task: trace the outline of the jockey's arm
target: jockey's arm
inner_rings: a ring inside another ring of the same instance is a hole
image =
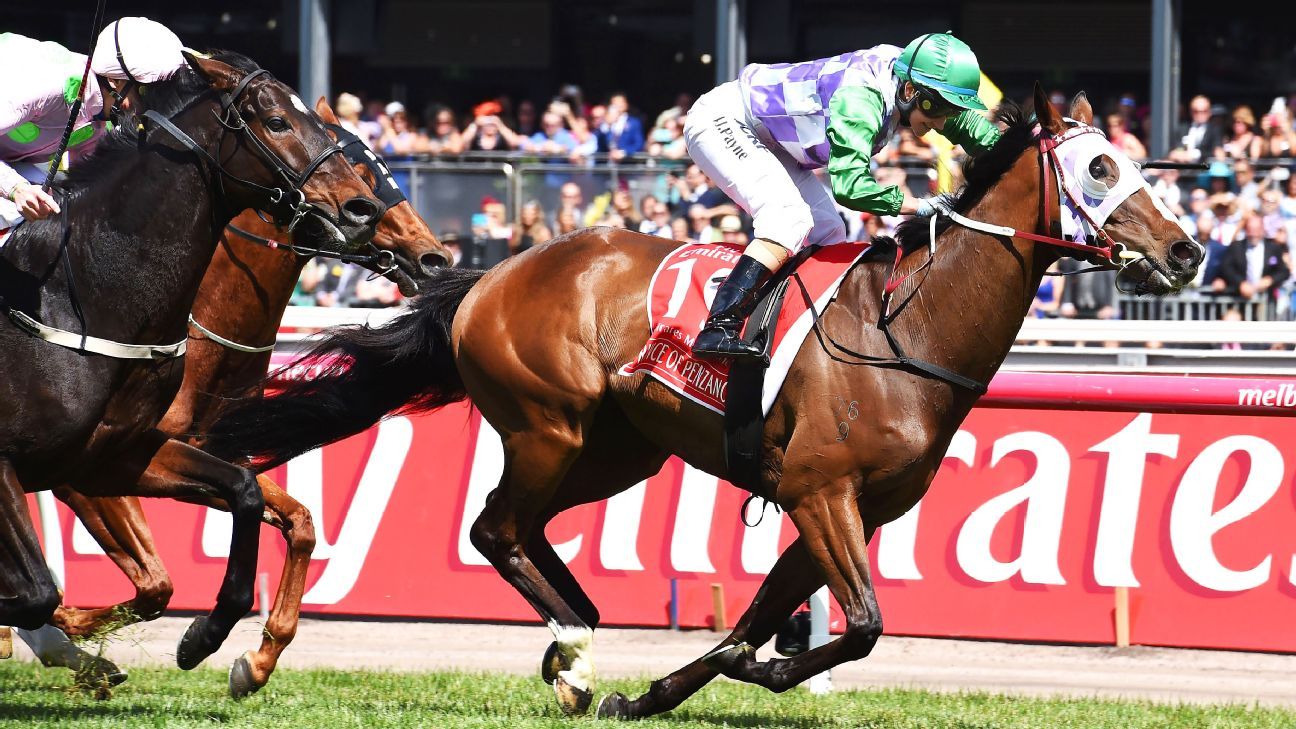
[[[884,186],[875,179],[870,166],[871,150],[882,125],[884,105],[881,95],[874,89],[861,86],[841,88],[832,97],[827,135],[830,146],[830,156],[827,167],[833,194],[837,202],[849,209],[881,215],[895,215],[899,213],[905,198],[903,191],[896,185]]]
[[[10,134],[27,121],[24,107],[7,98],[0,98],[0,136]],[[25,178],[2,160],[0,160],[0,196],[8,198],[16,186],[26,182]]]
[[[0,195],[13,202],[19,213],[29,220],[38,220],[60,211],[58,204],[52,197],[37,185],[28,182],[24,176],[4,161],[0,159]],[[22,127],[30,121],[32,104],[24,104],[12,99],[0,98],[0,135],[22,134]]]
[[[946,120],[942,130],[938,132],[953,144],[961,146],[971,157],[977,157],[990,149],[1000,138],[1001,132],[998,127],[981,114],[971,110],[965,110]]]

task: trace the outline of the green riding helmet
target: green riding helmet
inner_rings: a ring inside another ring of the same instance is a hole
[[[902,80],[911,82],[920,93],[906,105],[906,113],[916,104],[924,113],[938,111],[941,106],[963,109],[986,110],[986,106],[978,97],[981,76],[978,62],[973,52],[964,42],[947,32],[927,34],[913,40],[904,49],[894,63],[895,75]]]

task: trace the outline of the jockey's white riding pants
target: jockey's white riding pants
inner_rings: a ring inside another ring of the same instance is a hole
[[[794,254],[806,244],[824,245],[845,242],[846,231],[829,189],[813,171],[801,168],[794,159],[775,144],[761,125],[751,119],[738,82],[733,80],[717,87],[699,98],[688,113],[684,133],[690,157],[715,184],[753,217],[754,237],[776,242]]]

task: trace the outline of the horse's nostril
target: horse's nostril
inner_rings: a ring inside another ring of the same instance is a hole
[[[1192,267],[1197,265],[1204,259],[1204,250],[1202,246],[1190,240],[1179,240],[1172,244],[1170,250],[1171,255],[1175,261],[1187,267]]]
[[[360,225],[370,225],[377,221],[381,213],[381,209],[375,201],[362,197],[355,197],[343,203],[342,214],[349,222]]]
[[[425,275],[431,275],[434,270],[439,267],[447,266],[451,263],[442,253],[428,253],[422,254],[419,258],[419,264],[422,271]]]

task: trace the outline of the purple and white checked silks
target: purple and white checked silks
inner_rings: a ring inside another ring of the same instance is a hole
[[[892,65],[903,49],[889,45],[880,45],[873,48],[800,63],[752,64],[744,67],[739,79],[751,117],[761,125],[769,138],[785,150],[805,169],[816,169],[827,165],[830,153],[827,133],[830,100],[839,88],[847,86],[866,86],[879,91],[884,103],[883,128],[876,138],[873,151],[877,153],[890,137],[897,122],[894,105],[896,86]]]

